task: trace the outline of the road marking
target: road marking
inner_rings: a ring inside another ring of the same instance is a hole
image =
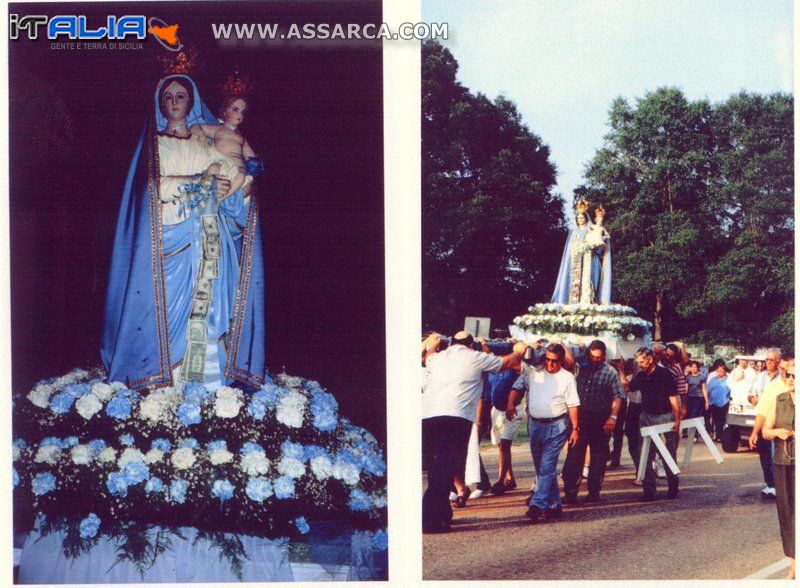
[[[746,577],[745,579],[765,579],[770,578],[777,573],[789,568],[791,563],[789,558],[784,558]]]

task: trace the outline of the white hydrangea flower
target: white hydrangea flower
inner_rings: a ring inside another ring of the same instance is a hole
[[[157,422],[165,418],[167,414],[167,408],[168,402],[166,394],[162,392],[155,392],[150,394],[141,401],[139,410],[142,418],[153,422]]]
[[[163,393],[168,404],[173,405],[178,405],[183,401],[183,397],[182,393],[173,387],[168,387],[160,390]]]
[[[34,461],[38,463],[47,463],[51,465],[55,465],[60,457],[61,455],[61,450],[59,447],[52,445],[47,445],[39,448],[35,456]]]
[[[287,426],[295,428],[301,428],[303,421],[303,413],[306,403],[306,397],[298,392],[294,391],[291,391],[281,396],[277,403],[276,410],[276,417],[278,421]]]
[[[40,385],[33,389],[26,397],[36,406],[42,408],[47,408],[52,394],[52,390],[51,386]]]
[[[241,469],[250,476],[255,476],[265,474],[269,471],[270,463],[264,451],[253,451],[241,457]]]
[[[12,461],[16,461],[20,459],[21,455],[21,449],[16,445],[12,445]]]
[[[214,406],[216,416],[223,418],[233,418],[237,416],[242,406],[242,395],[240,390],[228,387],[221,387],[216,392],[216,396]]]
[[[291,388],[297,388],[301,387],[303,383],[301,377],[284,375],[282,377],[282,382],[286,387]]]
[[[123,451],[118,461],[118,466],[122,469],[129,463],[135,461],[145,461],[145,455],[139,450],[133,447],[126,447]]]
[[[318,480],[323,481],[332,476],[333,472],[333,465],[330,459],[324,456],[317,456],[310,461],[311,471]]]
[[[99,398],[92,393],[90,393],[78,399],[75,404],[76,410],[84,419],[89,420],[98,412],[102,409],[103,405]]]
[[[387,507],[387,500],[386,496],[382,496],[375,493],[372,497],[372,502],[374,507],[379,509]]]
[[[300,478],[305,474],[306,470],[303,462],[298,459],[289,457],[284,457],[278,462],[277,469],[280,474],[288,476],[292,478]]]
[[[176,469],[189,469],[194,465],[197,459],[191,447],[182,447],[174,451],[171,458],[172,463]]]
[[[98,460],[105,463],[112,462],[116,461],[116,450],[111,447],[106,447],[100,452],[98,456]]]
[[[219,465],[231,462],[233,459],[234,455],[230,452],[221,448],[220,450],[216,450],[209,453],[209,459],[212,465]]]
[[[127,387],[123,382],[117,381],[115,381],[110,383],[110,385],[115,392],[116,392],[127,389]]]
[[[333,463],[332,473],[333,477],[337,479],[342,480],[345,484],[353,486],[359,483],[359,471],[357,467],[352,464],[339,459],[338,459]]]
[[[92,385],[91,393],[96,397],[103,402],[108,401],[113,395],[115,391],[114,385],[120,382],[115,382],[110,385],[105,383],[100,382]]]
[[[91,447],[84,444],[80,444],[72,447],[71,452],[72,461],[77,465],[86,465],[91,463],[93,454]]]
[[[149,464],[153,464],[161,462],[164,456],[163,451],[154,448],[150,450],[145,454],[145,461]]]

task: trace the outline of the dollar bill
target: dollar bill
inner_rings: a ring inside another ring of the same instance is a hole
[[[205,321],[198,319],[190,320],[188,321],[187,334],[187,342],[197,342],[206,343],[206,326]]]
[[[204,256],[207,258],[221,258],[221,247],[219,239],[219,235],[206,235],[203,242],[203,246]]]
[[[209,235],[219,235],[219,229],[217,220],[217,216],[203,216],[202,221],[205,233]]]
[[[190,319],[197,319],[204,320],[208,313],[209,307],[209,301],[193,300],[192,310],[190,315]]]
[[[199,382],[204,382],[204,372],[206,348],[206,343],[190,342],[187,345],[187,350],[181,368],[181,379],[186,382],[196,381]]]
[[[201,272],[201,277],[207,279],[213,279],[219,277],[219,268],[217,259],[205,259],[202,261]]]
[[[193,298],[197,300],[207,301],[211,299],[211,290],[212,286],[211,279],[207,278],[203,278],[202,275],[197,281],[195,290],[193,294]]]

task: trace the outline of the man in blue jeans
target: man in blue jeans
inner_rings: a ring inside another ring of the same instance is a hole
[[[538,478],[537,488],[530,500],[526,515],[535,524],[543,517],[549,519],[558,518],[562,513],[562,505],[558,486],[557,471],[558,457],[566,442],[573,446],[579,439],[578,420],[578,408],[580,404],[575,377],[562,367],[566,350],[559,344],[551,344],[546,348],[544,358],[544,369],[531,368],[523,363],[522,373],[514,386],[509,399],[509,406],[513,406],[527,390],[527,407],[529,436],[531,451]],[[513,417],[513,410],[509,409],[508,419]]]

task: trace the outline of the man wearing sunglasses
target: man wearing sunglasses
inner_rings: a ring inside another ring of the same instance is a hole
[[[681,412],[675,379],[667,369],[657,364],[652,350],[642,346],[634,356],[640,370],[628,383],[623,382],[623,386],[626,391],[640,390],[642,395],[642,412],[640,416],[640,427],[674,422],[673,429],[665,434],[665,442],[668,450],[674,459],[677,451],[677,440],[680,429]],[[655,455],[655,447],[651,444],[643,486],[642,503],[655,500],[656,476],[653,466]],[[667,467],[668,492],[667,497],[673,500],[678,495],[678,476]]]
[[[550,344],[544,351],[544,369],[535,369],[523,364],[521,374],[509,395],[508,416],[513,416],[515,406],[527,390],[527,406],[529,438],[532,456],[537,474],[537,487],[530,499],[526,515],[534,524],[542,518],[555,519],[562,515],[562,506],[556,473],[559,455],[566,441],[573,447],[579,439],[578,420],[578,408],[580,401],[574,376],[562,367],[567,352],[561,344]]]

